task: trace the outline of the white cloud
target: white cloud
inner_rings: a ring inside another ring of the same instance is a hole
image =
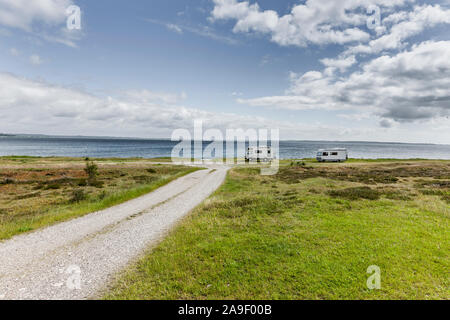
[[[272,120],[257,116],[247,116],[221,112],[214,113],[181,105],[185,94],[156,93],[146,90],[125,92],[122,97],[99,97],[81,91],[54,85],[41,81],[35,81],[19,77],[6,73],[0,73],[0,112],[2,116],[0,123],[3,132],[20,133],[45,133],[49,134],[127,136],[162,138],[170,137],[173,130],[179,128],[192,129],[194,119],[203,119],[205,128],[217,128],[223,130],[227,128],[269,128],[280,129],[282,139],[330,139],[341,140],[392,141],[394,135],[398,141],[409,142],[413,141],[449,143],[450,129],[447,121],[436,119],[429,127],[425,127],[422,134],[416,125],[411,129],[407,123],[403,127],[393,126],[383,131],[366,125],[358,127],[341,124],[326,124],[320,121],[289,122]]]
[[[287,91],[285,96],[276,96],[251,99],[240,99],[239,102],[255,106],[263,106],[299,110],[312,110],[316,109],[331,110],[351,110],[356,113],[369,111],[376,116],[401,122],[408,122],[438,118],[444,118],[450,116],[450,41],[442,41],[436,42],[428,41],[415,46],[410,50],[391,56],[382,56],[374,59],[363,66],[361,70],[352,73],[346,77],[337,77],[317,71],[311,71],[301,75],[291,73],[291,88]]]
[[[256,32],[270,35],[272,41],[284,46],[290,45],[303,46],[310,44],[345,44],[357,42],[366,42],[370,40],[371,35],[362,29],[366,26],[367,16],[365,10],[371,5],[377,5],[389,9],[403,5],[414,0],[342,0],[338,1],[318,0],[308,0],[303,4],[295,5],[289,14],[282,16],[272,10],[262,10],[257,3],[251,4],[247,1],[239,2],[235,0],[213,0],[215,5],[211,15],[211,20],[236,20],[233,32]]]
[[[170,23],[165,26],[170,30],[180,34],[184,33],[183,32],[182,28],[177,25],[173,24],[170,24]]]
[[[385,18],[383,22],[386,26],[391,25],[390,29],[388,33],[376,39],[372,40],[366,45],[359,45],[348,49],[346,53],[351,54],[363,53],[374,54],[379,53],[385,50],[392,50],[399,49],[405,46],[405,40],[421,33],[427,28],[431,28],[439,24],[450,24],[450,10],[446,10],[437,5],[425,5],[423,6],[416,6],[413,11],[409,12],[402,11],[394,13]]]
[[[1,24],[7,27],[19,28],[27,31],[31,31],[34,23],[43,23],[49,25],[57,25],[63,23],[66,18],[65,12],[66,8],[73,4],[73,0],[41,0],[37,1],[21,0],[0,0],[0,24]]]
[[[229,44],[233,45],[237,45],[241,42],[233,38],[221,35],[215,32],[212,28],[208,26],[195,27],[184,26],[183,29],[187,31],[195,34],[202,37],[210,38],[210,39]]]
[[[224,128],[278,128],[280,124],[260,117],[244,116],[228,113],[215,113],[193,108],[186,107],[181,104],[186,98],[186,93],[177,94],[157,93],[146,90],[125,91],[121,97],[98,97],[81,91],[54,85],[40,81],[34,81],[6,73],[0,73],[0,112],[2,116],[2,130],[34,132],[46,132],[51,127],[53,132],[59,132],[71,134],[103,134],[120,136],[128,135],[168,137],[175,128],[191,128],[195,119],[204,119],[205,127]]]
[[[225,36],[218,34],[215,30],[208,26],[203,26],[195,27],[184,25],[170,23],[166,23],[162,21],[155,19],[145,19],[145,21],[154,24],[161,25],[165,26],[168,30],[181,34],[187,32],[203,37],[211,39],[217,41],[233,45],[239,44],[240,42],[230,37]]]
[[[76,47],[76,42],[82,37],[82,31],[78,30],[68,30],[66,26],[67,16],[66,9],[70,6],[74,4],[73,0],[41,0],[37,1],[21,0],[0,0],[0,25],[10,29],[19,29],[29,33],[36,37],[44,40],[50,42],[58,43],[73,47]]]
[[[292,45],[299,46],[335,44],[345,45],[346,49],[336,58],[327,58],[320,60],[327,68],[324,73],[331,75],[337,70],[344,72],[350,67],[357,64],[358,54],[378,54],[387,50],[397,51],[408,47],[407,39],[420,34],[425,30],[441,24],[450,24],[450,11],[438,5],[414,5],[414,0],[397,0],[393,1],[377,0],[349,0],[339,1],[317,0],[308,0],[302,4],[294,5],[290,13],[283,16],[272,10],[262,10],[257,3],[251,4],[247,1],[229,0],[212,0],[215,5],[210,17],[211,21],[224,20],[236,20],[233,31],[246,33],[253,32],[270,35],[273,42],[283,46]],[[367,29],[368,17],[374,13],[367,8],[380,8],[381,17],[380,26],[371,31]]]
[[[30,56],[29,60],[31,64],[37,66],[42,64],[43,62],[42,58],[39,56],[35,54],[34,54]]]
[[[137,103],[161,103],[167,105],[180,103],[186,99],[187,97],[186,93],[177,94],[165,93],[149,91],[150,90],[129,90],[124,93],[124,98],[128,100],[133,101]]]
[[[357,61],[354,55],[346,57],[338,57],[337,59],[333,59],[327,58],[320,60],[322,64],[324,64],[326,67],[334,69],[339,69],[342,73],[350,67],[357,63]]]
[[[40,32],[36,35],[46,41],[56,43],[62,44],[71,47],[77,47],[77,42],[82,38],[84,34],[82,30],[70,30],[65,27],[61,27],[63,28],[57,29],[50,33]]]

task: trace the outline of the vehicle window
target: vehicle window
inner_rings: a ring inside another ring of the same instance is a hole
[[[328,156],[329,155],[328,152],[323,152],[323,156]]]
[[[335,156],[339,155],[338,154],[337,152],[334,152],[330,155]]]

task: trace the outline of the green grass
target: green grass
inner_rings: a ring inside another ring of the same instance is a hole
[[[350,163],[374,163],[393,162],[403,162],[401,161],[408,162],[418,162],[426,160],[427,159],[416,158],[402,159],[402,160],[391,158],[368,159],[361,159],[355,158],[351,158],[347,160]],[[432,160],[435,161],[442,161],[440,160]]]
[[[231,171],[222,187],[190,215],[157,246],[138,262],[120,275],[109,291],[104,295],[104,299],[450,299],[449,282],[450,206],[438,196],[422,194],[415,189],[416,179],[435,179],[435,177],[415,177],[418,168],[411,168],[410,177],[404,169],[395,171],[401,175],[397,181],[384,181],[376,183],[347,176],[344,180],[332,171],[310,177],[301,175],[292,179],[293,172],[302,168],[282,167],[278,176],[261,177],[257,168],[238,168]],[[369,290],[366,285],[367,268],[374,264],[381,268],[381,290]],[[448,177],[450,165],[447,161],[434,171],[427,171]],[[435,162],[417,164],[422,167],[435,167]],[[381,167],[377,163],[377,168],[391,174],[390,167]],[[372,189],[377,197],[369,196]],[[341,191],[331,195],[329,191]]]
[[[110,207],[138,197],[154,190],[180,177],[200,169],[199,168],[167,165],[149,165],[145,162],[130,166],[114,161],[113,166],[101,167],[97,181],[87,182],[82,169],[38,168],[2,169],[0,165],[0,240],[8,239],[15,235],[33,230]],[[57,163],[67,165],[66,159]],[[9,177],[2,180],[2,176]]]
[[[421,162],[425,161],[430,162],[444,162],[447,160],[429,160],[417,158],[403,159],[386,158],[372,159],[350,158],[344,163],[389,163],[389,162],[393,163],[406,162],[404,163],[411,162]],[[280,162],[286,164],[292,162],[301,162],[303,161],[309,163],[320,163],[314,158],[304,158],[302,159],[290,159],[280,160]],[[322,163],[326,165],[331,163]]]

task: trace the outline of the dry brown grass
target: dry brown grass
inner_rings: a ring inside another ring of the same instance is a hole
[[[9,237],[15,234],[33,229],[37,227],[87,213],[102,207],[102,203],[106,206],[129,199],[123,194],[129,191],[131,198],[151,190],[152,186],[157,187],[193,169],[188,167],[155,164],[147,161],[119,162],[110,161],[99,163],[98,174],[95,179],[90,179],[85,171],[85,164],[84,159],[66,161],[65,159],[53,160],[49,167],[43,167],[49,164],[47,159],[37,161],[33,159],[33,161],[15,165],[7,164],[0,164],[0,239]],[[114,197],[114,201],[107,200]],[[70,210],[74,214],[67,214]],[[73,210],[80,206],[79,210]]]

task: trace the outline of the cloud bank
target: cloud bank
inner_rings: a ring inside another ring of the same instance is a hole
[[[294,110],[342,110],[355,119],[360,118],[375,117],[382,128],[392,128],[395,123],[404,123],[448,118],[450,111],[450,41],[423,41],[410,44],[409,41],[426,30],[441,25],[450,24],[450,10],[437,4],[432,5],[416,4],[414,0],[346,0],[342,1],[308,0],[303,3],[294,5],[288,14],[281,15],[272,10],[262,10],[258,3],[234,0],[212,0],[215,6],[210,15],[212,21],[227,20],[235,22],[232,30],[236,33],[256,33],[270,36],[270,41],[282,46],[340,45],[344,50],[336,57],[323,58],[319,61],[324,65],[324,70],[312,70],[304,73],[290,72],[290,86],[284,95],[259,97],[248,99],[236,99],[240,103],[252,106]],[[369,17],[380,13],[379,23],[371,25]]]
[[[332,125],[318,121],[278,121],[258,116],[248,116],[222,112],[212,112],[190,107],[183,106],[186,94],[159,93],[146,90],[135,90],[122,92],[120,97],[100,97],[89,93],[44,82],[23,78],[7,73],[0,73],[0,113],[2,117],[0,121],[1,132],[18,133],[29,133],[44,132],[48,134],[116,136],[128,136],[148,138],[169,138],[174,130],[180,128],[192,130],[194,119],[203,119],[205,129],[212,128],[219,129],[223,131],[229,128],[280,129],[280,139],[328,140],[332,137],[337,140],[393,141],[393,134],[397,137],[395,141],[431,141],[448,143],[445,137],[450,135],[450,128],[446,122],[436,122],[426,128],[426,134],[419,133],[408,128],[399,128],[393,121],[384,119],[379,121],[384,131],[372,126],[360,127],[351,127],[338,122]],[[437,139],[440,135],[444,139]]]
[[[211,14],[212,21],[223,20],[236,20],[233,31],[237,33],[244,33],[255,32],[270,35],[272,41],[283,46],[291,45],[304,47],[310,44],[345,44],[357,42],[366,42],[370,40],[371,36],[365,28],[368,16],[366,10],[372,5],[380,6],[388,12],[399,6],[403,6],[413,0],[342,0],[338,1],[318,0],[308,0],[303,4],[294,5],[290,13],[282,16],[272,10],[262,10],[257,3],[251,4],[247,1],[239,2],[235,0],[213,0],[215,6]]]
[[[293,110],[312,110],[316,109],[333,110],[351,110],[356,113],[361,112],[369,112],[383,118],[401,122],[430,119],[440,117],[448,117],[450,113],[450,41],[429,41],[413,46],[411,50],[402,52],[392,56],[385,55],[374,59],[363,65],[361,70],[356,71],[345,77],[339,77],[318,71],[312,71],[302,74],[291,73],[291,87],[284,96],[275,96],[252,99],[239,99],[238,102],[256,106],[283,108]]]
[[[0,25],[7,28],[19,29],[49,42],[60,43],[72,47],[76,47],[76,41],[80,39],[81,35],[81,31],[69,31],[66,27],[66,20],[67,18],[66,9],[75,3],[71,0],[41,0],[37,1],[23,0],[0,0]]]
[[[147,90],[134,90],[123,92],[120,97],[100,97],[81,91],[23,78],[7,73],[0,73],[0,112],[2,116],[2,129],[16,132],[34,130],[40,131],[44,128],[50,128],[55,132],[61,132],[70,133],[72,127],[76,133],[83,132],[87,134],[128,135],[168,137],[173,130],[179,128],[191,128],[195,119],[204,119],[206,127],[223,129],[228,128],[278,128],[281,124],[258,117],[242,116],[229,113],[215,113],[183,106],[182,102],[187,97],[185,93],[178,94],[158,93]]]

